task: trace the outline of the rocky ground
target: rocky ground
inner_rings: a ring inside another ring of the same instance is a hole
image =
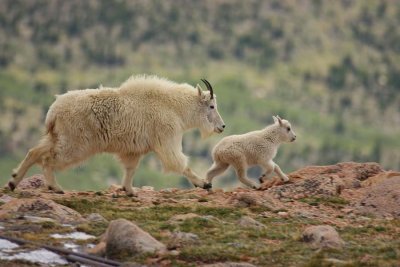
[[[227,192],[218,189],[210,192],[200,189],[167,189],[155,191],[150,186],[139,189],[137,197],[127,197],[118,186],[112,186],[107,191],[91,192],[68,192],[62,195],[47,191],[40,175],[28,177],[13,193],[6,189],[0,190],[0,235],[19,238],[106,257],[123,263],[127,266],[344,266],[400,266],[400,172],[384,171],[377,163],[350,163],[329,166],[307,167],[290,174],[291,183],[282,184],[275,178],[267,180],[260,191],[240,188]],[[49,253],[31,245],[13,245],[0,238],[0,263],[10,266],[59,265],[72,265],[64,258],[46,254],[39,257],[51,260],[33,263],[32,258],[19,256],[31,253]]]

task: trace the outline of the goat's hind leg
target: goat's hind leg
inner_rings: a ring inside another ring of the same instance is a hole
[[[59,194],[64,194],[64,192],[60,185],[56,182],[54,174],[54,169],[51,167],[45,164],[43,164],[43,173],[49,190],[51,190]]]
[[[255,189],[259,189],[261,187],[255,183],[249,179],[248,180],[246,172],[247,170],[246,165],[238,163],[234,163],[233,166],[240,181],[244,184],[251,188]]]
[[[208,183],[212,183],[213,178],[223,173],[229,166],[229,164],[220,162],[219,161],[215,161],[212,166],[208,171],[206,177],[207,175],[207,181]]]
[[[12,191],[16,188],[23,178],[28,170],[33,164],[41,162],[41,158],[46,151],[46,149],[43,145],[39,145],[35,147],[31,149],[30,149],[23,161],[18,165],[18,167],[13,170],[12,175],[12,179],[8,182],[8,186]]]

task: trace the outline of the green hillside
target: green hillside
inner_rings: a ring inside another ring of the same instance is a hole
[[[133,74],[154,74],[194,85],[204,76],[212,83],[218,96],[219,108],[227,127],[223,134],[202,141],[197,132],[188,133],[184,139],[184,152],[191,157],[191,165],[199,174],[204,175],[211,163],[210,152],[213,145],[224,136],[258,129],[272,122],[272,115],[278,114],[291,121],[298,136],[297,142],[282,146],[276,160],[286,172],[308,165],[322,165],[345,161],[377,161],[386,169],[400,169],[400,7],[400,1],[254,1],[185,1],[181,0],[155,1],[81,1],[77,0],[31,1],[4,0],[0,2],[0,158],[1,184],[7,180],[11,171],[37,141],[43,132],[45,114],[55,95],[73,89],[96,88],[101,84],[105,86],[117,86]],[[61,184],[68,189],[98,189],[120,181],[121,171],[116,162],[105,155],[99,155],[76,169],[60,173]],[[156,158],[150,155],[143,160],[135,178],[135,185],[151,185],[157,187],[189,186],[186,180],[174,174],[163,174]],[[226,185],[233,182],[232,174],[218,181]],[[29,173],[41,172],[37,167]]]

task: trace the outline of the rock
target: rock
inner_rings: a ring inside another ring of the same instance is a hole
[[[290,216],[288,212],[281,211],[277,213],[280,217],[284,218],[288,218]]]
[[[224,262],[222,263],[215,263],[211,264],[201,265],[201,267],[257,267],[254,265],[249,263],[243,262]]]
[[[167,246],[169,250],[173,249],[180,248],[187,245],[195,244],[199,242],[199,238],[198,235],[192,233],[178,232],[173,232],[171,236],[170,242],[169,242]]]
[[[284,206],[279,200],[274,198],[267,192],[252,191],[250,192],[240,192],[232,196],[230,202],[234,205],[238,207],[242,207],[261,206],[266,208],[271,211],[277,211],[284,208]]]
[[[146,232],[133,223],[125,219],[118,219],[110,222],[110,223],[100,243],[91,251],[92,253],[103,254],[109,258],[118,259],[128,255],[132,256],[145,253],[166,253],[166,246],[158,241]]]
[[[301,180],[318,177],[320,176],[338,178],[342,180],[345,188],[357,188],[359,185],[359,181],[363,181],[384,171],[379,164],[374,162],[366,163],[345,162],[343,163],[339,163],[335,165],[323,166],[312,166],[306,167],[289,174],[289,178],[295,180],[301,179]]]
[[[143,186],[142,185],[141,190],[146,191],[154,191],[154,187],[150,186]]]
[[[22,180],[18,185],[17,189],[22,190],[42,189],[47,189],[47,187],[45,179],[43,175],[41,175],[37,174],[39,175],[34,175],[30,177],[28,177]]]
[[[14,199],[5,204],[0,207],[0,219],[6,219],[14,217],[23,216],[30,216],[50,218],[55,220],[60,223],[65,224],[76,224],[85,223],[86,221],[79,213],[65,206],[58,204],[51,200],[45,199]]]
[[[35,223],[56,223],[56,221],[54,219],[43,217],[32,216],[28,215],[24,215],[23,218],[24,219],[30,222]]]
[[[103,217],[103,216],[97,213],[93,213],[89,214],[86,218],[88,221],[93,222],[108,223],[108,220]]]
[[[344,245],[344,241],[340,237],[336,230],[332,226],[326,225],[320,225],[316,226],[311,226],[306,228],[302,234],[302,238],[304,242],[309,242],[315,248],[331,248],[340,249]]]
[[[12,200],[13,200],[17,199],[6,194],[5,194],[1,196],[0,199],[0,203],[7,203]]]
[[[392,176],[392,177],[383,179],[380,183],[372,183],[372,185],[366,189],[365,197],[360,200],[354,204],[356,213],[365,215],[369,214],[373,214],[379,217],[388,217],[392,216],[395,218],[400,218],[400,176]]]
[[[344,186],[343,182],[337,175],[325,176],[320,175],[313,178],[309,178],[295,182],[297,183],[286,184],[268,189],[268,192],[272,193],[278,198],[283,198],[298,199],[298,195],[309,196],[335,196],[340,194]]]
[[[384,181],[387,179],[398,176],[399,178],[400,176],[400,172],[388,171],[386,172],[380,173],[362,182],[361,185],[363,187],[369,187],[375,185]]]
[[[259,229],[259,230],[266,229],[266,226],[263,224],[248,216],[242,216],[237,222],[239,226],[245,227]]]

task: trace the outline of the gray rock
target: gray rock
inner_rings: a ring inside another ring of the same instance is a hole
[[[332,226],[326,225],[320,225],[316,226],[311,226],[305,229],[302,235],[303,242],[309,242],[315,248],[332,248],[339,249],[343,247],[344,241],[340,237],[336,230]]]
[[[119,219],[111,221],[101,241],[91,252],[95,254],[102,254],[110,258],[120,259],[127,255],[132,256],[145,253],[162,253],[166,252],[166,246],[158,241],[148,233],[143,230],[133,223],[125,219]]]
[[[87,220],[91,222],[95,222],[108,223],[108,220],[106,219],[101,215],[97,213],[93,213],[89,214],[86,218]]]
[[[240,218],[237,223],[241,226],[244,227],[253,228],[261,230],[266,228],[267,227],[263,224],[248,216],[244,216]]]
[[[174,249],[182,247],[187,245],[196,244],[199,242],[199,238],[198,235],[192,233],[180,232],[173,232],[171,236],[170,242],[168,244],[168,249]]]
[[[58,222],[64,224],[76,224],[83,223],[87,222],[79,213],[72,209],[62,205],[58,204],[52,200],[44,199],[38,198],[40,199],[16,199],[12,200],[1,206],[0,215],[0,219],[9,219],[14,217],[27,216],[31,216],[49,218],[53,219]]]

